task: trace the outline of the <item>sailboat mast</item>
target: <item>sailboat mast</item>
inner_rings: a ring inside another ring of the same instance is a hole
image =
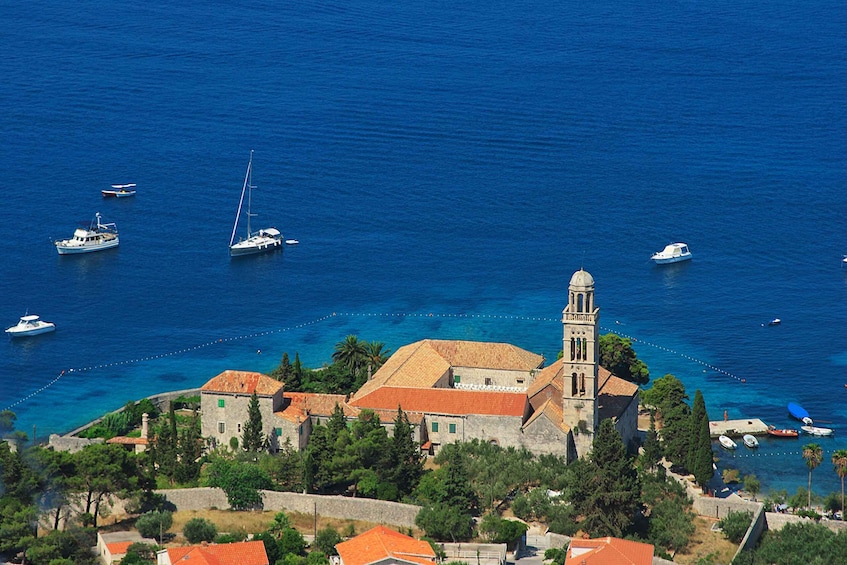
[[[229,245],[230,247],[233,245],[243,204],[244,196],[251,176],[253,149],[250,153],[250,158],[242,189],[235,221],[233,228]],[[248,238],[249,236],[249,203],[248,205]]]
[[[247,184],[248,192],[248,201],[247,224],[247,236],[249,239],[252,235],[251,221],[252,211],[252,192],[253,188],[252,181],[252,155],[253,151],[251,150],[250,166],[248,168]]]

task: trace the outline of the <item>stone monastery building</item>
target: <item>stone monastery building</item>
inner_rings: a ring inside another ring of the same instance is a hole
[[[506,447],[525,448],[534,453],[566,456],[569,461],[588,453],[600,421],[612,418],[626,445],[631,445],[637,434],[638,386],[615,376],[599,365],[599,310],[595,303],[595,281],[589,273],[579,269],[570,280],[567,306],[563,311],[563,357],[546,367],[544,357],[510,344],[427,339],[400,347],[363,387],[351,396],[285,392],[284,384],[260,373],[228,370],[208,381],[201,389],[202,434],[215,446],[228,445],[233,437],[241,441],[242,428],[247,419],[249,401],[254,391],[259,399],[263,428],[274,450],[289,440],[294,449],[305,449],[314,426],[326,421],[338,405],[350,421],[363,410],[373,410],[390,432],[399,407],[405,412],[424,451],[435,454],[442,444],[476,439]]]

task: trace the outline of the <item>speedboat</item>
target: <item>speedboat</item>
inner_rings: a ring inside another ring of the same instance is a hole
[[[742,436],[743,443],[749,448],[755,448],[759,447],[759,443],[756,437],[750,434],[746,434]]]
[[[810,435],[817,436],[829,436],[833,434],[833,430],[829,428],[819,427],[811,425],[804,425],[806,426],[801,426],[801,430],[806,433]]]
[[[251,218],[256,215],[252,213],[252,192],[255,187],[252,184],[252,162],[253,152],[252,149],[241,194],[238,210],[232,232],[229,247],[231,257],[261,253],[274,250],[280,248],[283,242],[283,238],[280,231],[272,227],[263,229],[253,232],[251,228]],[[235,241],[238,226],[245,195],[247,195],[247,226],[246,238]]]
[[[55,324],[51,322],[42,321],[38,315],[26,315],[21,317],[19,321],[16,325],[6,329],[5,332],[12,337],[20,337],[31,336],[51,332],[55,330]]]
[[[779,429],[772,425],[769,425],[767,431],[769,435],[776,437],[791,438],[795,438],[799,437],[799,431],[792,429]]]
[[[720,445],[726,449],[733,450],[737,448],[737,445],[732,439],[725,435],[721,435],[718,437]]]
[[[770,326],[776,326],[781,324],[781,319],[777,318],[775,318],[770,321],[769,321],[767,325]]]
[[[61,255],[86,253],[104,250],[119,246],[119,239],[116,224],[112,223],[103,224],[101,221],[101,216],[99,212],[95,214],[95,219],[88,228],[77,228],[74,233],[72,239],[58,240],[54,242],[58,252]]]
[[[136,183],[130,183],[128,184],[115,184],[111,185],[111,189],[105,189],[101,191],[103,197],[113,197],[120,198],[134,196],[136,193]]]
[[[299,244],[299,240],[295,239],[286,239],[285,242],[286,245],[297,245]]]
[[[693,256],[687,244],[678,242],[669,244],[661,251],[655,253],[650,257],[655,263],[660,264],[674,263],[692,259]]]

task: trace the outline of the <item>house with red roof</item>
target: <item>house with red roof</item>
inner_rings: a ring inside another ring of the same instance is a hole
[[[507,447],[525,448],[534,453],[562,456],[572,460],[589,452],[595,431],[603,419],[612,419],[627,446],[637,437],[638,386],[615,376],[599,365],[599,309],[596,305],[594,277],[582,269],[573,274],[568,287],[568,303],[562,313],[563,356],[546,367],[544,357],[507,343],[425,339],[400,347],[353,396],[284,392],[284,384],[259,373],[227,370],[212,379],[201,388],[202,434],[216,445],[228,445],[232,438],[241,438],[251,396],[255,391],[260,403],[264,431],[274,449],[287,442],[300,451],[306,447],[314,425],[326,421],[339,406],[348,420],[356,419],[363,409],[375,412],[390,432],[399,408],[403,410],[413,427],[415,438],[428,453],[436,453],[443,444],[474,439]]]
[[[340,543],[335,546],[342,565],[431,565],[436,563],[436,554],[428,542],[416,539],[382,526],[377,526],[349,540]]]
[[[653,561],[654,545],[611,537],[594,539],[572,539],[568,547],[565,560],[565,565],[651,565]]]
[[[156,540],[144,538],[135,530],[105,533],[98,530],[97,537],[96,552],[106,565],[117,563],[126,556],[127,551],[130,546],[135,543],[144,543],[152,546],[156,544]]]
[[[209,544],[168,548],[157,552],[157,565],[270,565],[263,542],[259,541],[249,541],[224,544]]]

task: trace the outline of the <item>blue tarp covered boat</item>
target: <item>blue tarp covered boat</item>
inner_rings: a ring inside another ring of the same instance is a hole
[[[810,418],[808,413],[803,407],[796,403],[790,402],[787,406],[790,415],[798,420],[803,421]]]

